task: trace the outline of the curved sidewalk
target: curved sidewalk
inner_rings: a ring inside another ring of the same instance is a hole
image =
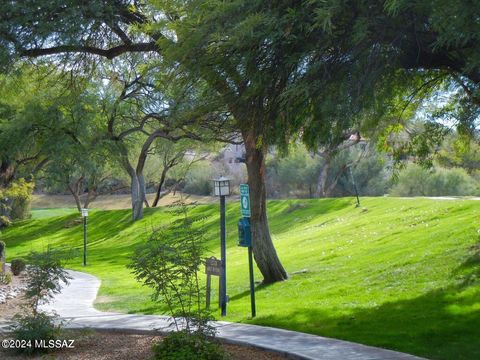
[[[282,353],[291,358],[301,359],[370,360],[405,360],[422,359],[411,355],[354,343],[286,330],[253,325],[223,322],[214,322],[218,330],[218,338],[230,342],[262,348]],[[93,306],[100,284],[99,279],[83,272],[69,271],[73,278],[52,303],[43,306],[43,310],[56,312],[63,318],[69,320],[68,327],[74,328],[85,327],[102,330],[113,330],[133,332],[172,331],[171,321],[165,316],[124,314],[98,311]]]

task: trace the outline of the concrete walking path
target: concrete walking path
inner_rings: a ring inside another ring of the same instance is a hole
[[[296,359],[360,360],[405,360],[422,359],[411,355],[397,352],[354,343],[291,331],[267,327],[218,321],[215,325],[218,331],[218,338],[233,343],[252,346],[275,351]],[[51,303],[42,307],[44,311],[54,311],[63,318],[69,321],[67,327],[72,328],[89,328],[103,330],[112,330],[142,333],[156,331],[170,331],[174,329],[169,318],[165,316],[125,314],[109,312],[102,312],[94,309],[93,304],[100,286],[100,280],[93,276],[82,272],[69,271],[73,278],[68,286],[64,287],[61,294],[57,295]]]

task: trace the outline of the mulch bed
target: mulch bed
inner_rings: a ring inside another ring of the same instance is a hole
[[[154,343],[161,340],[161,336],[128,334],[112,332],[80,331],[66,330],[63,339],[66,340],[74,339],[74,349],[69,348],[54,351],[42,356],[40,355],[32,357],[12,353],[11,350],[0,349],[0,359],[5,360],[50,359],[63,360],[147,360],[151,359],[153,354],[151,348]],[[283,360],[287,358],[284,356],[274,353],[253,348],[234,345],[224,344],[223,346],[230,355],[232,360]],[[7,336],[0,334],[0,342]]]
[[[42,359],[69,360],[144,360],[151,359],[153,355],[151,348],[154,343],[161,340],[161,336],[130,334],[115,332],[98,332],[91,330],[65,330],[62,340],[74,340],[74,348],[57,349],[45,355],[39,355],[34,357],[16,354],[10,350],[3,348],[0,344],[0,359],[5,360]],[[240,346],[227,344],[223,344],[223,346],[230,355],[232,360],[283,360],[287,358],[282,355],[245,346]],[[25,303],[24,296],[20,295],[15,298],[7,300],[5,304],[0,304],[0,324],[11,321],[14,315],[22,312],[22,307]],[[23,277],[14,277],[10,286],[21,286],[24,281]],[[7,334],[0,333],[0,341],[9,338]]]

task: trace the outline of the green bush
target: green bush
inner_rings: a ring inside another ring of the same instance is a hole
[[[0,259],[4,258],[5,256],[5,252],[6,246],[5,242],[1,241],[0,242]]]
[[[479,192],[477,181],[473,178],[463,169],[458,168],[448,169],[440,168],[426,169],[414,164],[409,164],[399,175],[397,183],[391,189],[390,193],[395,196],[464,196],[477,195]]]
[[[212,192],[212,188],[213,184],[212,179],[212,170],[208,167],[196,167],[190,170],[185,179],[185,185],[183,189],[184,193],[199,195],[210,195]]]
[[[13,274],[13,275],[17,276],[22,272],[24,271],[26,267],[26,261],[20,258],[16,258],[11,261],[11,270]]]
[[[43,353],[47,352],[50,349],[43,347],[36,347],[34,342],[41,340],[45,341],[46,344],[51,340],[57,340],[61,336],[62,324],[58,322],[57,316],[50,315],[40,312],[35,314],[17,315],[15,317],[16,324],[13,327],[13,335],[15,339],[24,341],[28,345],[25,347],[17,347],[16,351],[20,353],[30,354]]]
[[[171,360],[190,360],[194,359],[199,360],[220,360],[227,359],[227,355],[218,342],[205,336],[201,333],[192,333],[185,331],[178,331],[171,333],[153,346],[154,359]]]
[[[3,273],[0,269],[0,284],[7,285],[11,283],[12,279],[12,274],[10,273]],[[1,262],[0,265],[1,267]]]
[[[11,225],[11,221],[8,217],[4,215],[0,215],[0,228],[4,228],[9,226]]]
[[[2,211],[1,215],[5,216],[10,220],[25,219],[30,217],[30,206],[32,198],[32,194],[34,187],[34,183],[25,181],[24,179],[19,179],[14,182],[7,188],[0,191],[0,200]]]

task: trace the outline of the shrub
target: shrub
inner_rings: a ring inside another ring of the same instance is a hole
[[[28,182],[23,179],[19,179],[11,184],[8,188],[0,191],[0,201],[3,206],[2,214],[12,220],[21,219],[27,219],[30,215],[30,205],[32,198],[32,194],[34,186],[34,182]]]
[[[193,359],[202,360],[222,360],[228,358],[222,347],[216,341],[204,336],[201,332],[197,333],[190,333],[186,331],[176,331],[178,332],[173,332],[164,337],[163,340],[153,346],[154,359],[177,360],[189,360]]]
[[[11,260],[11,270],[13,274],[13,275],[17,276],[21,274],[20,273],[24,271],[26,267],[26,263],[24,259],[18,258]]]
[[[0,259],[4,258],[5,256],[5,252],[6,246],[5,242],[1,241],[0,242]]]
[[[0,284],[2,284],[7,285],[11,283],[12,279],[12,273],[0,272]]]
[[[30,354],[47,352],[50,349],[43,347],[39,347],[35,346],[35,342],[41,340],[45,341],[47,343],[51,340],[57,340],[61,334],[62,328],[62,323],[58,321],[57,315],[49,315],[45,313],[35,313],[37,314],[16,315],[15,318],[16,323],[13,328],[13,335],[15,339],[24,341],[29,346],[23,347],[17,347],[16,352]]]
[[[5,228],[11,225],[11,221],[8,217],[4,215],[0,215],[0,228]]]
[[[212,179],[213,170],[208,167],[195,167],[189,171],[185,179],[185,185],[183,189],[184,193],[199,195],[211,195],[213,186]]]
[[[27,289],[25,295],[34,314],[38,312],[38,305],[47,303],[52,299],[54,295],[60,293],[62,287],[62,283],[67,284],[70,277],[63,267],[63,263],[72,256],[71,252],[49,249],[44,253],[32,252],[28,257],[30,264],[26,271],[27,283]]]
[[[414,164],[409,164],[399,175],[398,180],[391,190],[391,195],[402,196],[461,196],[474,195],[478,194],[478,183],[464,170],[459,168],[447,169],[442,168],[426,169]]]
[[[0,241],[0,274],[5,273],[5,266],[6,248],[6,244],[2,241]]]

